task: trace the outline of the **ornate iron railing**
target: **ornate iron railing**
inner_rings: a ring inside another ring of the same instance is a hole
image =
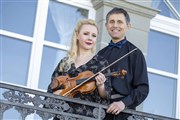
[[[107,106],[95,103],[80,100],[72,99],[55,95],[48,93],[40,91],[22,87],[10,84],[5,84],[7,83],[0,82],[0,97],[0,120],[3,120],[3,116],[4,112],[8,110],[13,108],[19,112],[22,120],[26,120],[26,117],[31,114],[37,114],[43,120],[47,120],[51,119],[56,116],[57,118],[61,118],[61,120],[102,120],[105,116],[105,110]],[[148,113],[140,112],[132,110],[126,109],[126,110],[122,111],[131,115],[128,119],[129,120],[176,120],[176,119],[152,114]],[[70,108],[69,103],[73,103],[78,104],[84,106],[89,106],[94,109],[92,109],[93,116],[91,117],[84,116],[82,115],[74,114],[67,112],[69,106]]]

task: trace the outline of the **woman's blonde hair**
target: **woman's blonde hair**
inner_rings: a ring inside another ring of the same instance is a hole
[[[73,34],[71,42],[71,46],[67,54],[67,58],[60,66],[60,70],[62,71],[66,71],[70,69],[71,65],[75,60],[78,54],[78,44],[79,46],[78,42],[80,41],[77,40],[77,36],[79,33],[83,25],[92,25],[96,27],[98,31],[98,27],[95,21],[91,19],[82,19],[84,20],[80,20],[77,24],[73,32]],[[96,49],[96,43],[92,49],[92,53],[95,53]],[[64,70],[64,68],[67,68],[67,70]]]

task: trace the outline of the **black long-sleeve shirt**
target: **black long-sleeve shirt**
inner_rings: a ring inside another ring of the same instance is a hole
[[[121,100],[122,100],[126,107],[134,109],[137,106],[144,101],[147,96],[149,92],[149,85],[148,80],[147,69],[145,60],[144,56],[140,50],[138,49],[132,53],[128,56],[122,59],[118,62],[112,66],[110,67],[111,71],[118,71],[125,70],[128,72],[127,73],[124,77],[114,78],[111,79],[113,90],[116,93],[121,95],[124,96]],[[109,64],[120,58],[132,50],[136,48],[137,47],[125,39],[121,41],[120,42],[122,43],[119,48],[117,47],[113,47],[110,45],[104,48],[98,52],[98,55],[102,56],[106,59],[108,60]],[[119,44],[119,41],[118,43],[115,44]],[[113,94],[115,93],[113,92],[112,92]]]

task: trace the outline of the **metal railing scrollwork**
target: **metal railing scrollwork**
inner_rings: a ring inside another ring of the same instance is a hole
[[[42,120],[47,120],[51,119],[55,117],[59,118],[62,120],[102,120],[105,116],[105,111],[107,107],[107,106],[99,104],[81,100],[73,99],[52,94],[40,91],[27,88],[14,85],[1,82],[0,83],[0,113],[0,120],[3,120],[3,116],[5,112],[11,109],[16,110],[20,115],[22,120],[26,120],[27,116],[30,115],[35,114],[39,116]],[[175,119],[166,117],[147,113],[131,110],[127,109],[122,112],[124,112],[132,115],[127,119],[130,120],[177,120]],[[67,110],[71,107],[70,105],[71,103],[76,104],[82,105],[83,106],[87,106],[92,108],[92,112],[91,110],[93,116],[85,116],[77,114],[73,114]]]

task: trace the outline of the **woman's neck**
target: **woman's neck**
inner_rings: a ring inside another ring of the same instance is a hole
[[[79,57],[80,56],[89,56],[93,55],[92,50],[84,50],[80,49],[78,52],[77,56]]]
[[[79,53],[76,58],[75,63],[76,68],[78,68],[80,66],[85,64],[92,59],[94,55],[91,51],[88,51],[84,52],[86,51],[83,51],[79,52]]]

